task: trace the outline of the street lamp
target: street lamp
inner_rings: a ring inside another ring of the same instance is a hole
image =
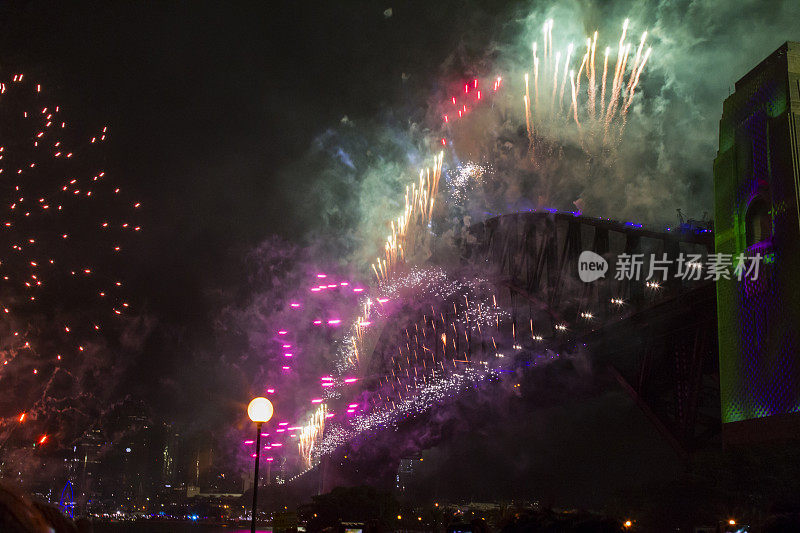
[[[254,481],[253,492],[252,514],[251,527],[251,533],[255,533],[256,527],[257,493],[259,478],[258,479],[260,448],[260,441],[262,424],[270,420],[273,414],[273,407],[271,402],[267,399],[263,397],[256,397],[249,404],[247,410],[248,415],[251,420],[256,423],[257,428]]]

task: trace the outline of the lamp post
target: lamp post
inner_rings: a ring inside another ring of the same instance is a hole
[[[257,494],[259,478],[258,479],[260,451],[260,441],[262,424],[270,420],[273,414],[273,408],[272,404],[268,399],[261,397],[256,397],[249,404],[247,410],[248,415],[251,420],[256,423],[257,428],[254,481],[253,490],[252,517],[251,524],[251,533],[255,533],[256,529]]]

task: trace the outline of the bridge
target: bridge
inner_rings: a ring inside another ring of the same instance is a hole
[[[492,217],[467,229],[460,239],[461,268],[454,265],[451,248],[440,257],[434,252],[427,269],[402,273],[408,293],[395,289],[396,308],[386,316],[361,355],[361,375],[370,405],[356,432],[378,429],[394,423],[407,429],[436,422],[429,408],[476,388],[492,393],[504,375],[537,375],[536,364],[548,365],[566,354],[584,354],[603,383],[619,383],[683,462],[720,435],[720,414],[715,283],[705,279],[703,264],[713,249],[713,233],[709,227],[687,224],[673,229],[655,230],[632,224],[562,212],[532,211]],[[585,284],[578,276],[578,257],[587,249],[606,259],[611,266],[619,254],[642,254],[641,278],[618,277],[612,265],[605,277]],[[651,255],[662,262],[666,275],[649,280]],[[324,473],[333,460],[343,468],[350,462],[322,457]],[[678,275],[680,257],[692,259],[681,264],[687,275]],[[446,263],[452,273],[432,266]],[[421,272],[438,272],[429,281]],[[323,472],[319,486],[325,487],[327,478]],[[413,453],[412,447],[395,452]],[[351,448],[338,454],[356,453]],[[372,433],[370,443],[380,438]]]
[[[542,344],[558,351],[585,346],[596,368],[610,372],[679,455],[685,459],[720,433],[720,416],[715,284],[705,278],[701,266],[708,254],[713,252],[713,233],[710,228],[689,224],[661,231],[645,228],[640,225],[553,211],[531,211],[492,217],[470,229],[476,241],[464,251],[471,264],[486,264],[495,271],[504,296],[497,301],[511,313],[512,334],[519,348],[541,349]],[[578,256],[586,249],[606,258],[610,264],[621,254],[644,254],[640,279],[619,279],[612,266],[603,278],[586,284],[578,278]],[[666,280],[659,271],[648,281],[651,257],[666,261]],[[678,261],[679,256],[694,257],[692,265],[683,264],[684,270],[699,269],[681,278]]]

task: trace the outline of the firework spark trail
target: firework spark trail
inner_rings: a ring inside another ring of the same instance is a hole
[[[386,281],[411,257],[415,250],[415,246],[419,231],[426,229],[433,215],[442,170],[443,152],[440,152],[434,159],[432,167],[420,171],[419,181],[406,188],[404,210],[403,214],[395,221],[390,222],[391,232],[384,245],[384,258],[378,257],[371,267],[378,281]]]
[[[124,314],[131,308],[121,292],[124,283],[112,273],[115,256],[121,255],[125,238],[141,229],[133,217],[140,203],[128,200],[94,159],[110,135],[106,126],[85,135],[70,128],[59,105],[54,104],[41,84],[31,82],[24,74],[17,74],[9,81],[0,83],[0,177],[5,184],[0,189],[6,209],[0,220],[5,240],[0,245],[0,276],[3,282],[0,306],[0,326],[4,331],[0,370],[0,382],[27,373],[37,377],[27,385],[26,396],[32,403],[19,409],[31,411],[27,419],[46,418],[48,414],[37,406],[47,405],[51,381],[57,373],[73,376],[67,369],[81,364],[89,344],[105,340],[104,321]],[[15,427],[16,416],[0,422],[0,427]],[[80,310],[70,311],[71,301],[82,301]],[[52,308],[63,309],[61,316],[46,318],[53,313]]]
[[[299,435],[298,448],[301,457],[306,467],[312,467],[315,454],[318,444],[324,433],[327,410],[326,404],[322,403],[317,409],[309,418],[307,422],[302,428]]]
[[[607,80],[608,62],[608,57],[611,49],[607,46],[604,53],[603,70],[601,86],[601,99],[600,106],[601,112],[605,107],[606,85]]]
[[[532,123],[531,116],[531,105],[530,101],[529,80],[527,72],[524,77],[525,83],[525,94],[523,98],[525,106],[526,130],[528,132],[528,136],[530,137],[534,134],[531,128]],[[534,57],[534,64],[537,65],[538,64],[538,60]]]

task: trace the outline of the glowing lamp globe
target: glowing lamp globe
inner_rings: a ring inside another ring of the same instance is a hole
[[[269,421],[273,414],[273,405],[269,400],[263,397],[257,397],[250,402],[247,409],[248,416],[253,422],[262,423]]]

